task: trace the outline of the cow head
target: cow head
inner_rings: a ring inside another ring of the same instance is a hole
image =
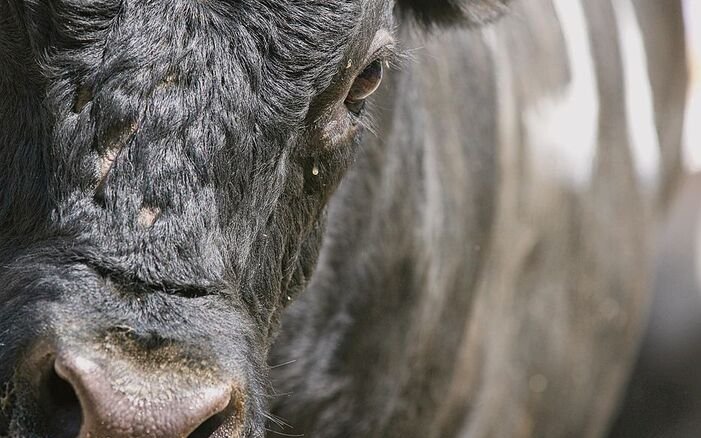
[[[428,23],[464,18],[469,24],[489,17],[503,2],[490,0],[452,1],[405,0],[401,2],[358,0],[151,0],[5,0],[0,3],[0,203],[0,436],[69,438],[186,437],[263,436],[266,400],[272,392],[266,382],[266,357],[284,307],[304,288],[315,264],[323,232],[324,206],[356,154],[367,116],[364,104],[377,88],[396,48],[393,32],[396,17]]]

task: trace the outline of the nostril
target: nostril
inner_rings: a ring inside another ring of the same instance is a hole
[[[52,369],[47,379],[47,393],[51,401],[57,406],[79,406],[79,402],[76,394],[71,384],[62,378]]]
[[[208,419],[203,423],[194,431],[187,438],[210,438],[214,433],[220,429],[227,419],[227,416],[222,412],[221,412],[214,415]]]
[[[53,375],[47,380],[46,389],[47,406],[55,408],[57,412],[51,415],[53,424],[62,434],[50,434],[51,438],[138,438],[148,436],[154,438],[204,438],[219,434],[226,428],[232,413],[232,383],[215,380],[206,375],[198,380],[194,373],[172,372],[169,367],[150,368],[138,367],[123,361],[118,361],[118,366],[99,357],[94,358],[73,353],[61,353],[55,362]]]
[[[234,390],[229,395],[230,397],[227,405],[215,413],[201,424],[200,426],[188,435],[187,438],[210,438],[214,436],[238,436],[242,433],[239,429],[243,424],[245,398],[242,391],[234,386]]]
[[[46,424],[52,438],[75,438],[79,434],[82,422],[82,409],[77,395],[72,385],[57,374],[52,366],[44,375],[41,390],[41,396],[40,398]]]

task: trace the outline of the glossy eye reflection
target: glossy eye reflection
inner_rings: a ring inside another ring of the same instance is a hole
[[[372,95],[379,87],[382,81],[384,71],[382,62],[379,60],[375,60],[366,67],[356,78],[348,93],[345,103],[349,110],[357,115],[362,111],[366,99]]]

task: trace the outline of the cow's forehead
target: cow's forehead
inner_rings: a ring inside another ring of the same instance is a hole
[[[329,84],[337,74],[337,65],[346,65],[347,59],[364,56],[378,30],[392,27],[394,1],[388,0],[218,0],[199,3],[193,7],[191,1],[164,0],[152,2],[154,13],[169,15],[174,30],[161,30],[163,19],[159,20],[147,15],[137,18],[130,31],[135,40],[152,41],[162,35],[162,47],[157,51],[166,61],[167,48],[181,44],[181,50],[170,51],[175,59],[188,58],[194,44],[200,53],[209,53],[215,57],[222,57],[218,61],[220,67],[230,63],[245,76],[257,75],[277,84],[264,84],[259,88],[262,93],[278,92],[276,85],[292,82],[298,84],[288,89],[292,94],[316,94]],[[143,6],[134,4],[133,12],[143,15]],[[182,43],[182,39],[191,41]]]
[[[42,63],[62,77],[56,88],[61,92],[67,84],[85,84],[105,93],[111,92],[107,84],[118,90],[143,88],[157,78],[181,74],[185,83],[203,82],[202,78],[221,83],[215,76],[228,76],[228,82],[240,89],[232,91],[252,110],[258,101],[264,101],[263,106],[282,108],[284,113],[296,113],[290,119],[298,122],[306,101],[326,88],[338,74],[338,65],[346,65],[348,58],[364,56],[378,30],[392,26],[393,1],[386,0],[213,0],[206,2],[168,0],[104,2],[115,7],[105,9],[104,13],[96,14],[95,9],[78,0],[60,0],[50,8],[46,0],[36,13],[53,14],[52,20],[61,24],[47,29],[45,53],[58,55]],[[63,69],[57,66],[83,64],[82,69]],[[274,118],[281,112],[273,110]],[[40,23],[44,18],[34,17]]]
[[[189,278],[220,277],[223,262],[212,263],[220,251],[208,243],[218,240],[219,227],[198,227],[184,220],[194,216],[207,223],[236,223],[246,230],[237,233],[249,239],[237,246],[246,254],[254,236],[248,236],[258,217],[273,215],[254,206],[274,208],[287,180],[289,156],[301,160],[323,148],[304,148],[318,137],[315,100],[346,74],[353,78],[379,30],[392,25],[391,1],[351,0],[211,0],[203,3],[189,0],[123,0],[124,6],[99,16],[78,0],[56,0],[56,5],[41,11],[53,15],[60,26],[50,27],[46,45],[52,47],[44,64],[49,67],[47,105],[53,113],[48,155],[61,158],[51,162],[49,171],[58,183],[48,189],[60,205],[61,229],[77,229],[91,223],[91,236],[111,235],[109,243],[90,243],[104,249],[114,272],[136,272],[157,254],[172,253],[177,246],[201,245],[202,256],[179,267]],[[134,223],[133,216],[153,224],[154,211],[161,211],[161,223],[171,219],[178,236],[170,232],[146,246],[141,243],[147,232],[132,233],[122,222]],[[146,248],[134,264],[112,251],[112,247]],[[143,271],[134,276],[152,284],[162,277],[175,278],[175,266],[156,278]],[[191,227],[196,243],[181,241],[185,227]],[[342,104],[345,94],[340,87],[330,100]],[[273,186],[277,189],[254,190],[250,187]],[[339,68],[352,59],[353,69]]]
[[[256,37],[265,39],[270,38],[278,38],[277,42],[285,46],[289,53],[296,53],[297,59],[287,59],[288,65],[294,65],[295,61],[312,59],[317,63],[328,61],[322,57],[326,54],[330,55],[338,51],[348,51],[352,48],[361,49],[363,45],[368,45],[373,36],[378,29],[391,26],[393,1],[387,0],[301,0],[264,2],[254,0],[248,1],[245,10],[241,2],[234,5],[227,3],[227,7],[234,8],[232,12],[240,19],[240,24],[244,26]]]
[[[394,1],[390,0],[270,0],[241,0],[233,2],[229,0],[219,0],[214,2],[207,2],[195,13],[210,12],[231,20],[234,25],[240,25],[249,29],[254,33],[260,33],[264,36],[279,34],[294,39],[301,39],[318,42],[327,45],[340,42],[338,38],[363,37],[371,30],[391,24]],[[184,9],[193,11],[185,1]],[[324,39],[335,36],[334,40]]]

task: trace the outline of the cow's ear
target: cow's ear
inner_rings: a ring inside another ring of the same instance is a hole
[[[466,24],[472,26],[476,26],[493,20],[507,10],[508,5],[511,0],[397,0],[397,5],[402,16],[412,18],[424,24]]]

